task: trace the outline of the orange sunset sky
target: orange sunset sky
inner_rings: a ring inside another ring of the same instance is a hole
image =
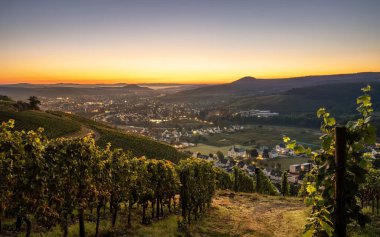
[[[277,78],[308,75],[347,73],[367,71],[380,71],[380,1],[263,1],[90,1],[1,1],[0,6],[0,84],[25,82],[32,83],[56,83],[61,82],[94,83],[220,83],[233,81],[243,76],[249,75],[259,78]]]

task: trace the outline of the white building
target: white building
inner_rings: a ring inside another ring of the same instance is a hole
[[[234,146],[232,147],[228,150],[228,156],[235,158],[238,157],[246,157],[247,154],[245,149],[243,148],[239,148]]]

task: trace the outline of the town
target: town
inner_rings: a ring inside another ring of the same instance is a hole
[[[193,157],[199,158],[213,162],[215,166],[225,170],[230,173],[235,165],[252,176],[258,166],[262,168],[265,175],[270,178],[273,183],[279,184],[283,170],[288,172],[288,181],[295,185],[302,184],[305,174],[311,170],[313,166],[311,158],[304,154],[295,154],[293,150],[288,148],[282,143],[270,146],[266,144],[243,146],[239,144],[231,145],[227,152],[216,152],[203,153],[196,151],[199,144],[216,135],[229,136],[246,130],[246,126],[237,124],[219,125],[207,119],[207,116],[202,116],[205,106],[188,103],[166,103],[159,100],[161,94],[153,90],[148,92],[139,92],[114,95],[93,95],[50,98],[41,98],[43,110],[58,110],[83,116],[99,122],[105,123],[129,133],[134,133],[145,136],[155,140],[169,144]],[[215,112],[207,110],[213,116],[229,115],[233,117],[250,118],[254,117],[261,118],[268,118],[280,115],[269,110],[247,109],[249,110]],[[281,164],[281,160],[290,160],[284,168]],[[373,154],[379,154],[379,149],[372,149]],[[269,166],[267,161],[273,161]]]

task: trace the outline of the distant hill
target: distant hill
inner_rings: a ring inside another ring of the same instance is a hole
[[[11,87],[21,87],[34,88],[59,87],[65,87],[84,88],[88,88],[107,87],[121,87],[129,84],[125,83],[121,83],[107,84],[87,84],[67,83],[62,83],[46,84],[42,84],[22,83],[18,83],[16,84],[0,84],[0,86]]]
[[[88,87],[84,87],[85,85],[81,85],[80,87],[67,85],[65,86],[61,85],[49,86],[42,86],[30,84],[23,84],[21,85],[18,84],[14,85],[4,85],[0,86],[0,94],[5,95],[17,100],[24,100],[33,95],[39,97],[48,97],[52,98],[57,97],[73,96],[86,95],[110,95],[132,93],[141,93],[145,92],[149,93],[153,91],[152,89],[132,84],[120,86],[100,86],[92,87],[95,85],[86,85]]]
[[[99,146],[105,147],[110,142],[114,148],[121,148],[135,156],[145,156],[148,158],[165,159],[170,160],[176,163],[186,156],[171,146],[146,137],[130,133],[126,133],[101,123],[96,122],[86,118],[61,112],[56,112],[50,111],[46,112],[40,111],[27,111],[17,112],[12,109],[11,102],[6,104],[0,101],[0,122],[15,119],[15,128],[19,130],[35,130],[42,126],[45,130],[44,134],[51,138],[65,136],[79,132],[82,127],[90,128],[100,134],[100,136],[96,142]]]
[[[299,77],[276,79],[257,79],[253,77],[244,77],[231,83],[218,85],[208,86],[191,90],[183,91],[173,95],[169,95],[163,100],[172,101],[181,101],[194,102],[207,100],[211,101],[230,100],[237,97],[276,94],[295,88],[300,88],[313,86],[326,85],[345,83],[367,83],[380,82],[380,72],[366,72],[362,73],[330,75],[312,76]]]
[[[234,108],[238,110],[253,109],[257,109],[270,110],[285,115],[308,113],[315,113],[316,110],[321,107],[325,107],[336,114],[350,114],[354,113],[357,106],[356,103],[356,98],[362,94],[361,88],[369,84],[373,87],[371,93],[374,110],[380,112],[380,82],[365,83],[361,82],[359,83],[348,83],[330,84],[298,88],[291,89],[280,93],[267,95],[249,96],[242,97],[231,103],[230,108]]]

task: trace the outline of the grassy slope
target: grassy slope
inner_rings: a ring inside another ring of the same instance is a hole
[[[79,116],[71,115],[60,112],[48,112],[51,114],[64,117],[69,118],[74,121],[78,122],[98,132],[100,135],[99,139],[97,140],[97,144],[104,147],[107,143],[111,143],[113,147],[117,148],[121,148],[126,151],[130,151],[134,156],[145,156],[148,158],[165,159],[170,160],[176,163],[181,159],[186,156],[171,146],[160,142],[155,141],[147,137],[142,136],[129,133],[124,133],[117,130],[111,127]]]
[[[194,229],[194,236],[258,236],[263,237],[268,236],[301,236],[303,227],[306,223],[306,219],[308,211],[300,198],[286,198],[253,194],[248,194],[240,193],[236,194],[231,192],[220,192],[213,201],[213,206],[209,213]]]
[[[126,134],[104,124],[98,123],[88,119],[79,116],[71,115],[60,112],[26,111],[18,112],[14,110],[10,104],[1,103],[2,107],[0,107],[0,122],[14,119],[16,129],[28,131],[31,130],[35,130],[42,126],[45,130],[45,134],[50,138],[79,134],[83,127],[92,129],[99,133],[96,138],[97,144],[103,147],[110,143],[116,148],[121,148],[132,153],[135,156],[145,156],[149,158],[165,159],[177,162],[186,156],[169,145],[155,141],[149,138],[133,134]]]
[[[40,111],[29,111],[17,112],[10,110],[0,110],[0,121],[2,122],[11,119],[15,119],[15,128],[19,130],[26,130],[26,131],[39,129],[37,128],[42,127],[45,129],[45,135],[51,138],[63,136],[72,133],[79,132],[81,127],[80,123],[64,117],[57,116]]]

